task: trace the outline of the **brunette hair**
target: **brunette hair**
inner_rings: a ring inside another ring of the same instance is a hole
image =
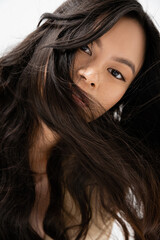
[[[42,122],[54,133],[58,133],[60,139],[54,147],[47,163],[47,174],[50,186],[50,201],[43,224],[45,232],[55,240],[69,240],[68,229],[78,228],[75,240],[84,239],[88,231],[90,222],[93,216],[93,209],[97,209],[106,226],[111,218],[117,220],[122,227],[126,240],[128,239],[129,234],[126,221],[131,225],[136,240],[160,240],[160,192],[159,183],[160,169],[159,165],[160,127],[159,121],[160,117],[160,34],[151,19],[136,0],[67,0],[53,13],[47,13],[43,14],[36,29],[12,50],[1,57],[0,62],[0,240],[18,239],[23,240],[38,240],[42,239],[29,224],[29,217],[35,201],[35,189],[34,174],[29,163],[29,151],[34,141],[34,137]],[[136,19],[144,29],[146,37],[146,43],[145,60],[139,72],[120,101],[116,105],[99,117],[89,122],[85,121],[85,112],[77,103],[72,96],[73,90],[84,100],[92,101],[73,81],[70,73],[74,65],[74,56],[79,48],[92,42],[111,29],[118,20],[124,16]],[[64,218],[71,213],[65,208],[65,192],[68,191],[80,212],[81,220],[79,224],[66,226]],[[91,204],[91,199],[96,195],[94,205]]]

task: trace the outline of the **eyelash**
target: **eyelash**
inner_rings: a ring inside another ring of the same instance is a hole
[[[114,77],[117,79],[124,81],[126,81],[122,74],[118,71],[117,70],[112,68],[108,68],[107,70],[111,73],[114,72],[115,74],[115,72],[119,74],[117,75],[121,75],[121,78],[116,78],[116,77],[112,75]],[[80,50],[84,51],[86,53],[91,56],[92,56],[92,52],[90,48],[89,49],[88,45],[86,45],[81,47],[80,46]],[[86,50],[87,47],[88,53]]]
[[[92,56],[92,52],[90,48],[89,49],[88,45],[86,45],[81,47],[80,48],[80,49],[91,56]],[[89,50],[89,52],[87,52],[83,49],[85,48],[87,47],[87,50]]]
[[[117,78],[118,79],[124,81],[126,81],[122,74],[118,71],[114,69],[110,68],[107,69],[107,70],[112,73],[112,71],[118,73],[118,75],[121,75],[121,78]],[[117,77],[113,76],[114,77],[116,78]]]

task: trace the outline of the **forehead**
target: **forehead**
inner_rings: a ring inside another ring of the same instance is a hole
[[[138,72],[144,60],[145,48],[145,33],[142,27],[137,20],[130,18],[126,17],[122,17],[111,29],[98,39],[102,40],[101,41],[101,46],[103,49],[103,54],[107,54],[108,58],[114,56],[120,57],[124,57],[132,61],[135,65],[136,72]]]

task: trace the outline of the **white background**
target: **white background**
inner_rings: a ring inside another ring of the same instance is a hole
[[[17,43],[21,41],[31,32],[35,29],[37,25],[41,15],[45,12],[52,12],[65,0],[0,0],[0,56],[4,53]],[[139,0],[142,5],[147,12],[152,18],[159,30],[160,30],[160,0]]]
[[[31,32],[35,29],[37,25],[41,15],[45,12],[52,12],[65,0],[0,0],[0,57],[4,53],[10,49],[15,45],[20,42]],[[145,11],[149,14],[155,23],[158,29],[160,30],[160,0],[139,0],[143,6]],[[114,237],[110,239],[116,240],[114,239],[120,240],[124,239],[124,238],[118,226],[114,222],[114,226],[112,232],[112,237]]]

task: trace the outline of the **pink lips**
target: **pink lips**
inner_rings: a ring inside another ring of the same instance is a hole
[[[72,94],[73,97],[77,103],[84,107],[88,106],[79,98],[81,97],[76,96],[78,95]]]

